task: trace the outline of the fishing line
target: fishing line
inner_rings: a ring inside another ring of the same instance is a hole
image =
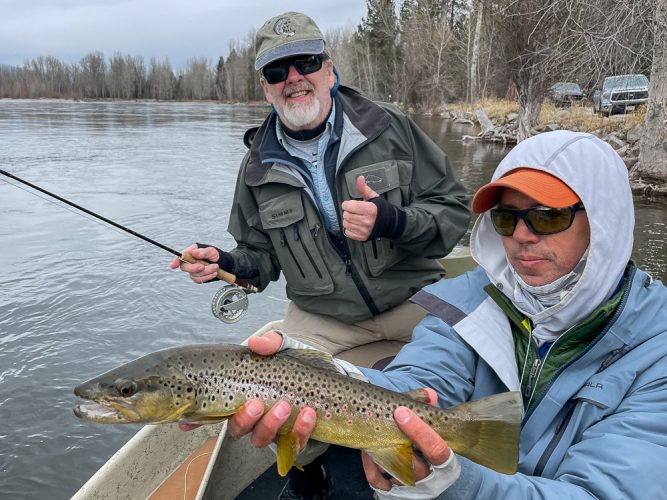
[[[119,229],[112,225],[110,226],[91,216],[84,212],[82,213],[73,209],[66,205],[55,201],[54,200],[42,195],[38,192],[34,192],[27,189],[19,184],[17,184],[6,179],[0,178],[0,181],[23,191],[31,195],[39,198],[51,204],[68,211],[76,215],[87,219],[88,220],[105,228],[110,229],[124,236],[126,235]],[[180,256],[180,253],[176,254]]]
[[[10,178],[26,185],[33,189],[45,194],[82,212],[98,219],[116,228],[128,233],[171,253],[180,257],[182,256],[181,252],[175,250],[154,240],[132,230],[107,218],[96,213],[77,204],[59,196],[14,175],[0,168],[0,174],[4,175]],[[10,184],[38,197],[44,199],[43,197],[17,185],[10,183]],[[51,202],[58,206],[62,206],[54,202]],[[68,209],[74,213],[72,210]]]
[[[3,180],[8,184],[26,192],[99,224],[117,231],[121,230],[170,253],[177,256],[182,262],[210,264],[210,262],[196,259],[187,252],[179,252],[165,245],[90,210],[53,193],[4,170],[0,168],[0,174],[27,186],[36,191],[44,194],[64,204],[59,204],[23,187],[8,181]],[[231,285],[223,288],[215,294],[212,304],[212,313],[225,323],[234,323],[246,314],[248,305],[246,293],[255,293],[259,290],[253,285],[222,269],[217,269],[217,275],[218,279],[225,281]],[[68,206],[78,211],[71,210]],[[106,225],[98,221],[103,221]]]

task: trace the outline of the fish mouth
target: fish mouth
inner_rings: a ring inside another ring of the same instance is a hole
[[[100,423],[132,423],[137,421],[132,416],[138,417],[135,412],[128,408],[122,408],[116,403],[104,401],[97,403],[77,405],[74,409],[74,414],[80,418],[91,422]]]

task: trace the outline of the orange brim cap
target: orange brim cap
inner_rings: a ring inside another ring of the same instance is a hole
[[[475,195],[472,202],[472,208],[475,213],[482,213],[492,208],[498,204],[502,190],[506,188],[510,188],[534,199],[542,205],[554,208],[564,208],[578,203],[580,199],[573,190],[557,177],[542,171],[530,168],[520,168],[511,171],[499,179],[480,188]]]

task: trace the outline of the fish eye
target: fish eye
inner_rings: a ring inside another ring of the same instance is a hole
[[[117,389],[118,393],[124,397],[129,397],[133,395],[137,392],[137,386],[134,382],[130,381],[126,381],[118,384]]]

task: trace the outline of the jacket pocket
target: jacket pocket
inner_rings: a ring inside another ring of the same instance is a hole
[[[351,198],[361,199],[361,196],[356,187],[356,180],[359,175],[364,175],[367,185],[394,205],[401,208],[404,204],[401,189],[401,171],[398,160],[389,160],[355,169],[345,174],[346,185]],[[365,270],[369,276],[376,277],[380,275],[386,270],[405,258],[407,254],[392,241],[384,238],[380,238],[358,243],[361,248]],[[404,168],[408,165],[411,170],[409,162],[400,161]]]
[[[332,293],[334,288],[333,281],[313,238],[314,231],[309,228],[305,215],[300,193],[294,192],[275,197],[260,204],[259,209],[259,214],[263,229],[269,234],[277,257],[286,280],[288,289],[299,295],[319,295]]]

